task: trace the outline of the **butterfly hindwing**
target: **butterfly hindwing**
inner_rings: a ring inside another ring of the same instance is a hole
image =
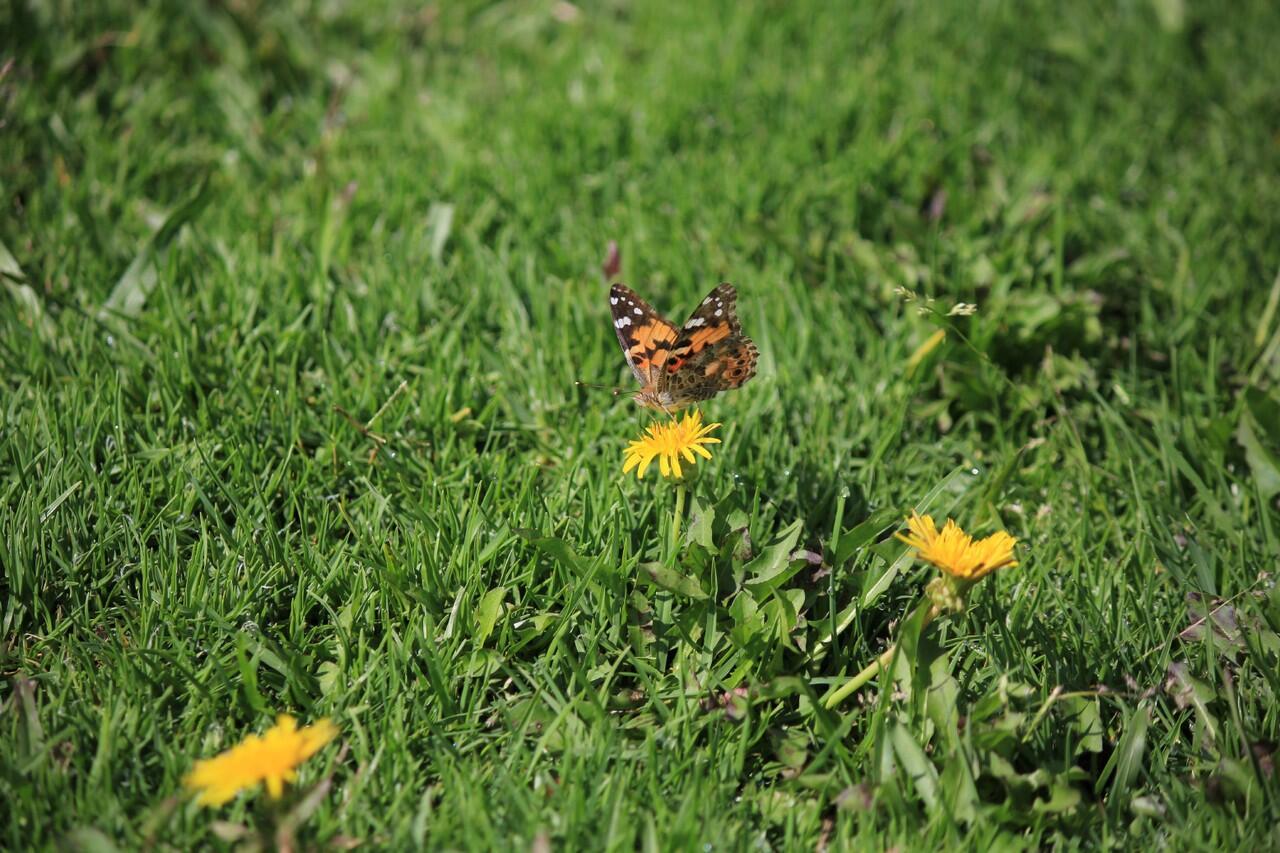
[[[730,336],[707,346],[685,360],[679,369],[669,374],[665,389],[675,405],[682,405],[711,398],[722,391],[738,388],[755,375],[758,356],[758,351],[754,343],[743,334]]]

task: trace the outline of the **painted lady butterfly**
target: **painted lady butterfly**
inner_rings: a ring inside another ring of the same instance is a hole
[[[629,365],[643,387],[634,396],[641,406],[670,412],[712,397],[722,391],[739,387],[755,375],[758,353],[756,345],[743,334],[735,311],[736,291],[732,284],[724,283],[715,288],[701,303],[679,330],[625,285],[615,284],[610,288],[610,302],[614,328]]]

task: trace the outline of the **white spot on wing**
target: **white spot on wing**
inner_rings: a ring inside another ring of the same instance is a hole
[[[718,309],[714,312],[714,316],[718,317],[722,316],[723,312],[723,310],[722,309]]]
[[[619,301],[620,300],[616,297],[610,297],[610,304],[613,305],[617,305]]]
[[[699,327],[705,325],[705,319],[701,317],[696,317],[690,319],[686,325],[690,327]]]
[[[634,314],[638,316],[643,316],[643,311],[640,307],[636,307],[632,310],[634,310]]]
[[[632,321],[630,317],[624,317],[626,316],[620,318],[615,321],[615,326],[618,328],[623,328],[631,325]]]

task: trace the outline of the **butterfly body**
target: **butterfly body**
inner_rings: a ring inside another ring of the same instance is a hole
[[[610,288],[610,305],[615,331],[629,365],[642,387],[633,395],[636,402],[645,407],[671,412],[712,397],[721,391],[739,387],[755,375],[758,351],[755,345],[742,331],[736,312],[736,291],[731,284],[721,284],[704,299],[682,327],[677,328],[625,285],[615,284]]]

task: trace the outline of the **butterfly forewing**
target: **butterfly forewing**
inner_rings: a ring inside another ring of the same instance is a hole
[[[615,332],[628,363],[638,381],[646,385],[654,383],[665,365],[679,337],[677,329],[631,289],[621,284],[614,284],[610,290],[610,304]]]
[[[694,322],[701,319],[707,324],[715,324],[723,320],[729,324],[730,332],[736,335],[741,333],[741,325],[736,313],[737,293],[736,288],[731,284],[726,282],[719,285],[710,292],[694,311],[685,325],[685,331],[692,330],[704,324]]]
[[[736,314],[736,290],[731,284],[723,283],[707,295],[684,324],[672,353],[665,366],[668,373],[673,374],[682,369],[687,361],[710,347],[720,344],[741,333],[741,325]]]

